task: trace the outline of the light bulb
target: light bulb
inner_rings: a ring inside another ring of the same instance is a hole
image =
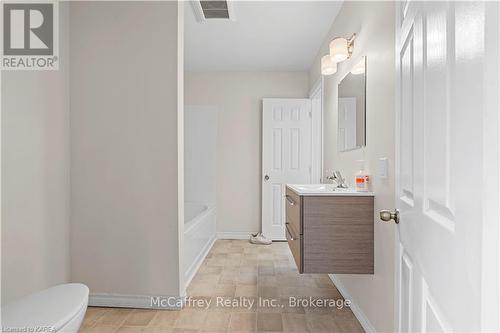
[[[346,60],[349,56],[348,47],[348,43],[347,39],[343,38],[335,38],[330,44],[329,46],[330,50],[330,55],[333,62],[337,63]]]
[[[330,56],[331,55],[326,55],[321,58],[321,74],[324,75],[331,75],[336,73],[337,71],[337,64],[333,62]]]

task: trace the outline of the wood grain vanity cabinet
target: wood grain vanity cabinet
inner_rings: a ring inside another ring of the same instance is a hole
[[[357,195],[332,195],[328,196],[300,195],[287,186],[286,193],[286,238],[300,273],[329,273],[374,274],[374,197]]]

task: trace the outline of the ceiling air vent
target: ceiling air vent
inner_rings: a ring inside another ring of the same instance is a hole
[[[218,0],[193,0],[191,2],[197,21],[201,23],[211,20],[235,20],[233,8],[232,1]]]

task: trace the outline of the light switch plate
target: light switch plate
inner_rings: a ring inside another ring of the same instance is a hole
[[[383,158],[379,158],[378,163],[378,174],[379,178],[383,179],[387,179],[388,177],[388,158],[384,157]]]

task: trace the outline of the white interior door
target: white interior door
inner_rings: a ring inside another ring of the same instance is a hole
[[[309,99],[289,99],[267,98],[263,100],[263,133],[262,144],[263,156],[262,165],[263,169],[262,192],[262,230],[265,236],[275,240],[285,240],[284,215],[284,188],[286,183],[311,183],[311,103]]]
[[[488,283],[492,279],[498,281],[498,269],[492,270],[489,263],[498,266],[498,247],[488,236],[490,230],[498,236],[498,108],[498,36],[498,3],[472,2],[429,2],[409,1],[397,3],[396,12],[397,113],[396,148],[396,206],[400,211],[400,222],[397,228],[397,274],[396,329],[402,332],[423,332],[478,331],[498,325],[498,283]],[[491,324],[495,319],[487,313],[496,304],[496,324]],[[490,169],[496,169],[491,179],[486,171]],[[496,197],[496,206],[488,204]],[[497,216],[491,223],[490,216]]]
[[[339,133],[338,136],[338,145],[339,151],[353,150],[357,146],[356,141],[356,118],[357,114],[356,110],[357,106],[355,97],[338,97],[338,106],[339,118],[338,129]]]

